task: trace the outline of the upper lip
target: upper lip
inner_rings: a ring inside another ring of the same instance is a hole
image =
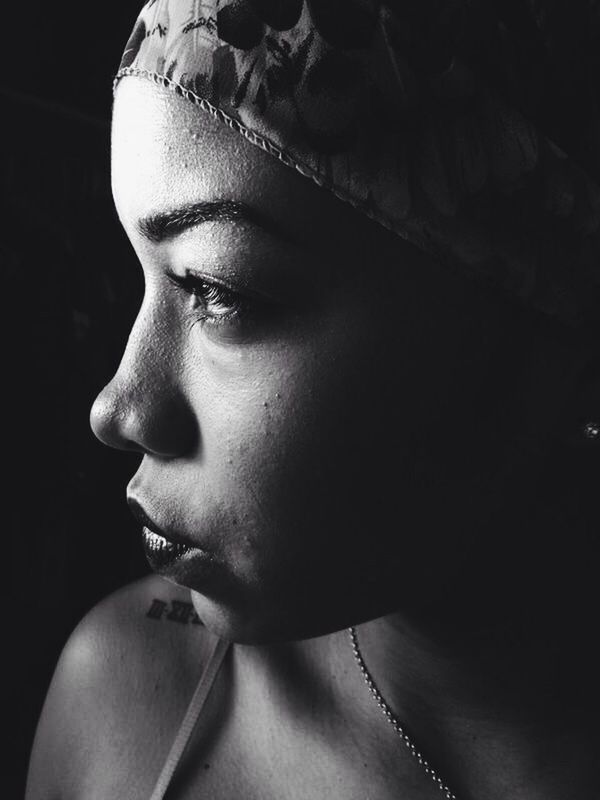
[[[129,497],[127,501],[130,510],[141,525],[171,541],[189,546],[194,546],[176,533],[162,528],[149,516],[142,506],[136,499]]]

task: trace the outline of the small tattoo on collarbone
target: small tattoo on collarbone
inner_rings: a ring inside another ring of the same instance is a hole
[[[164,620],[185,625],[189,624],[198,625],[202,624],[194,608],[192,603],[175,600],[165,601],[154,597],[145,617],[158,621]]]

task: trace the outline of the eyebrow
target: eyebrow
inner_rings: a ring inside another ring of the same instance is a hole
[[[184,205],[172,210],[152,214],[139,220],[136,227],[144,237],[156,244],[171,239],[192,228],[208,222],[245,223],[257,228],[280,240],[290,242],[292,238],[272,220],[244,203],[231,200],[220,200],[216,201],[207,201]]]

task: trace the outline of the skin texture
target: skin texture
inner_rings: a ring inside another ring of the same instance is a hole
[[[241,641],[265,641],[319,634],[405,606],[407,611],[435,604],[462,571],[466,552],[494,553],[509,523],[537,512],[523,504],[523,489],[530,493],[543,462],[547,419],[555,423],[564,402],[566,366],[556,348],[551,361],[539,359],[539,336],[515,306],[433,263],[182,99],[145,81],[124,79],[116,95],[113,135],[113,184],[116,209],[144,269],[146,294],[117,374],[95,402],[91,417],[95,434],[112,446],[138,450],[144,456],[128,490],[160,528],[175,531],[210,553],[211,575],[186,574],[175,578],[196,590],[193,602],[206,625],[222,635]],[[192,203],[216,200],[241,200],[284,232],[281,239],[241,222],[209,222],[157,244],[140,233],[139,220]],[[209,318],[201,319],[204,301],[190,296],[168,279],[169,270],[180,277],[193,270],[209,281],[222,281],[250,305],[236,316],[226,315],[233,305],[207,304]]]
[[[395,738],[362,682],[342,627],[359,623],[360,648],[383,694],[459,797],[492,800],[591,800],[597,796],[598,659],[592,646],[596,607],[598,453],[580,438],[580,421],[600,415],[599,342],[559,329],[489,289],[435,264],[177,96],[139,79],[126,78],[116,92],[113,135],[113,185],[117,211],[144,270],[146,293],[119,368],[92,408],[92,429],[109,446],[140,452],[140,465],[127,490],[158,526],[202,547],[210,556],[159,578],[152,577],[107,599],[82,621],[65,649],[48,696],[34,748],[28,798],[148,797],[207,654],[210,631],[237,642],[205,716],[178,796],[286,800],[331,797],[427,800],[440,795]],[[139,221],[190,202],[242,201],[282,233],[277,238],[239,220],[205,223],[159,243],[144,236]],[[188,270],[229,287],[225,294],[202,288],[196,298],[175,284]],[[156,617],[156,607],[183,608],[190,598],[203,625]]]

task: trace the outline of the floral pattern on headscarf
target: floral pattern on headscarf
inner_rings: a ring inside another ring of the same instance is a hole
[[[140,75],[168,86],[215,115],[257,144],[366,214],[446,263],[459,266],[550,314],[576,324],[598,315],[600,292],[600,115],[593,103],[593,86],[587,87],[591,99],[578,118],[579,132],[568,131],[553,101],[569,95],[553,51],[562,52],[557,32],[548,30],[553,16],[527,4],[527,15],[508,26],[483,4],[476,11],[463,0],[220,0],[151,0],[144,6],[125,50],[117,77]],[[587,29],[590,42],[600,42],[600,20],[589,2]]]

